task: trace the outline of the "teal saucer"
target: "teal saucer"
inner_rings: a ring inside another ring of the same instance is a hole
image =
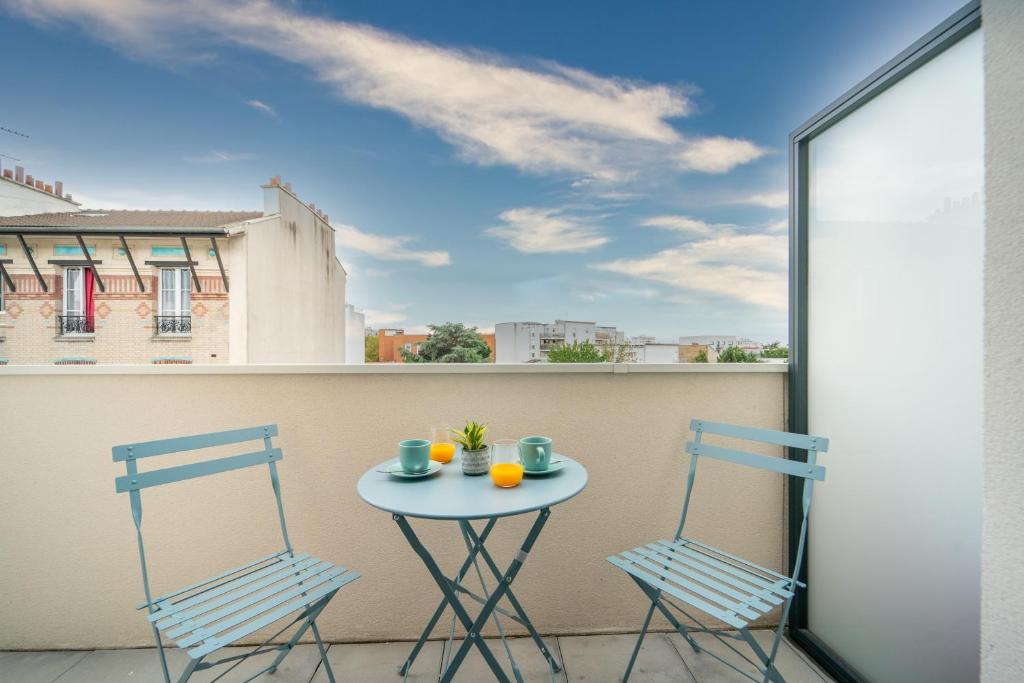
[[[542,471],[533,471],[524,469],[524,475],[529,476],[545,476],[552,473],[557,472],[563,469],[565,465],[565,460],[550,461],[547,469]]]
[[[441,470],[441,463],[431,460],[426,471],[417,473],[408,473],[403,470],[400,462],[394,462],[386,467],[386,473],[392,476],[405,479],[413,479],[427,477]]]

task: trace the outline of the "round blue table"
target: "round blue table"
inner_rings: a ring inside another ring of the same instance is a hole
[[[493,615],[516,680],[521,683],[522,677],[505,640],[499,614],[525,627],[548,662],[553,679],[561,669],[511,590],[511,585],[550,515],[550,508],[575,496],[586,487],[587,471],[581,464],[564,455],[552,454],[552,460],[565,460],[562,470],[543,476],[526,476],[518,487],[505,489],[496,487],[488,475],[472,476],[463,475],[458,455],[436,474],[416,479],[400,479],[382,472],[396,457],[384,462],[364,474],[356,485],[359,496],[370,505],[390,513],[412,548],[422,560],[443,594],[442,600],[407,659],[398,670],[405,677],[413,662],[448,605],[454,612],[450,640],[454,640],[454,622],[457,618],[466,630],[466,636],[452,657],[452,647],[447,648],[450,658],[440,677],[442,683],[451,681],[471,647],[476,646],[499,682],[510,681],[482,636],[482,628]],[[445,576],[408,523],[410,518],[458,521],[469,554],[454,579]],[[536,520],[508,568],[502,573],[484,545],[499,518],[537,512]],[[462,581],[471,566],[475,567],[484,595],[477,595],[463,585]],[[459,595],[483,605],[476,619],[471,618]],[[477,557],[484,561],[497,585],[489,592]],[[471,524],[472,520],[487,520],[480,532]],[[513,610],[502,609],[498,604],[504,596]]]

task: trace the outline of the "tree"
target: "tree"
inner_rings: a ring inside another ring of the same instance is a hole
[[[631,363],[636,362],[636,353],[630,345],[624,343],[622,344],[611,344],[602,346],[600,350],[603,357],[606,362],[621,363]]]
[[[461,323],[446,323],[441,325],[428,325],[430,332],[427,340],[419,345],[418,353],[414,354],[402,348],[401,352],[404,362],[435,363],[475,363],[486,362],[491,352],[483,337],[479,334],[476,327],[468,328]]]
[[[758,356],[752,353],[746,351],[736,346],[729,346],[719,353],[718,360],[719,363],[755,363],[759,362]]]
[[[708,363],[709,361],[706,349],[701,349],[695,356],[693,362],[698,363]]]
[[[589,341],[575,342],[569,345],[561,344],[553,347],[548,354],[548,361],[552,363],[594,363],[605,362],[606,358],[602,351]]]
[[[788,347],[782,345],[777,341],[776,341],[763,347],[761,355],[765,358],[779,358],[788,359]]]
[[[374,334],[366,334],[364,342],[364,359],[366,363],[379,362],[379,338]]]

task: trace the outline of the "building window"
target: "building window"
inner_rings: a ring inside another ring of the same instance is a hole
[[[190,270],[186,268],[162,268],[160,272],[160,284],[159,313],[157,317],[156,332],[161,335],[186,335],[191,333],[191,287]]]
[[[58,317],[59,335],[65,335],[90,334],[94,332],[93,299],[93,275],[90,269],[79,266],[67,266],[64,272],[62,300],[62,315]]]

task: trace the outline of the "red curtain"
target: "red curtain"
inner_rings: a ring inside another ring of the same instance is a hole
[[[84,282],[84,311],[86,327],[86,331],[90,333],[94,332],[94,275],[90,268],[83,268]]]

